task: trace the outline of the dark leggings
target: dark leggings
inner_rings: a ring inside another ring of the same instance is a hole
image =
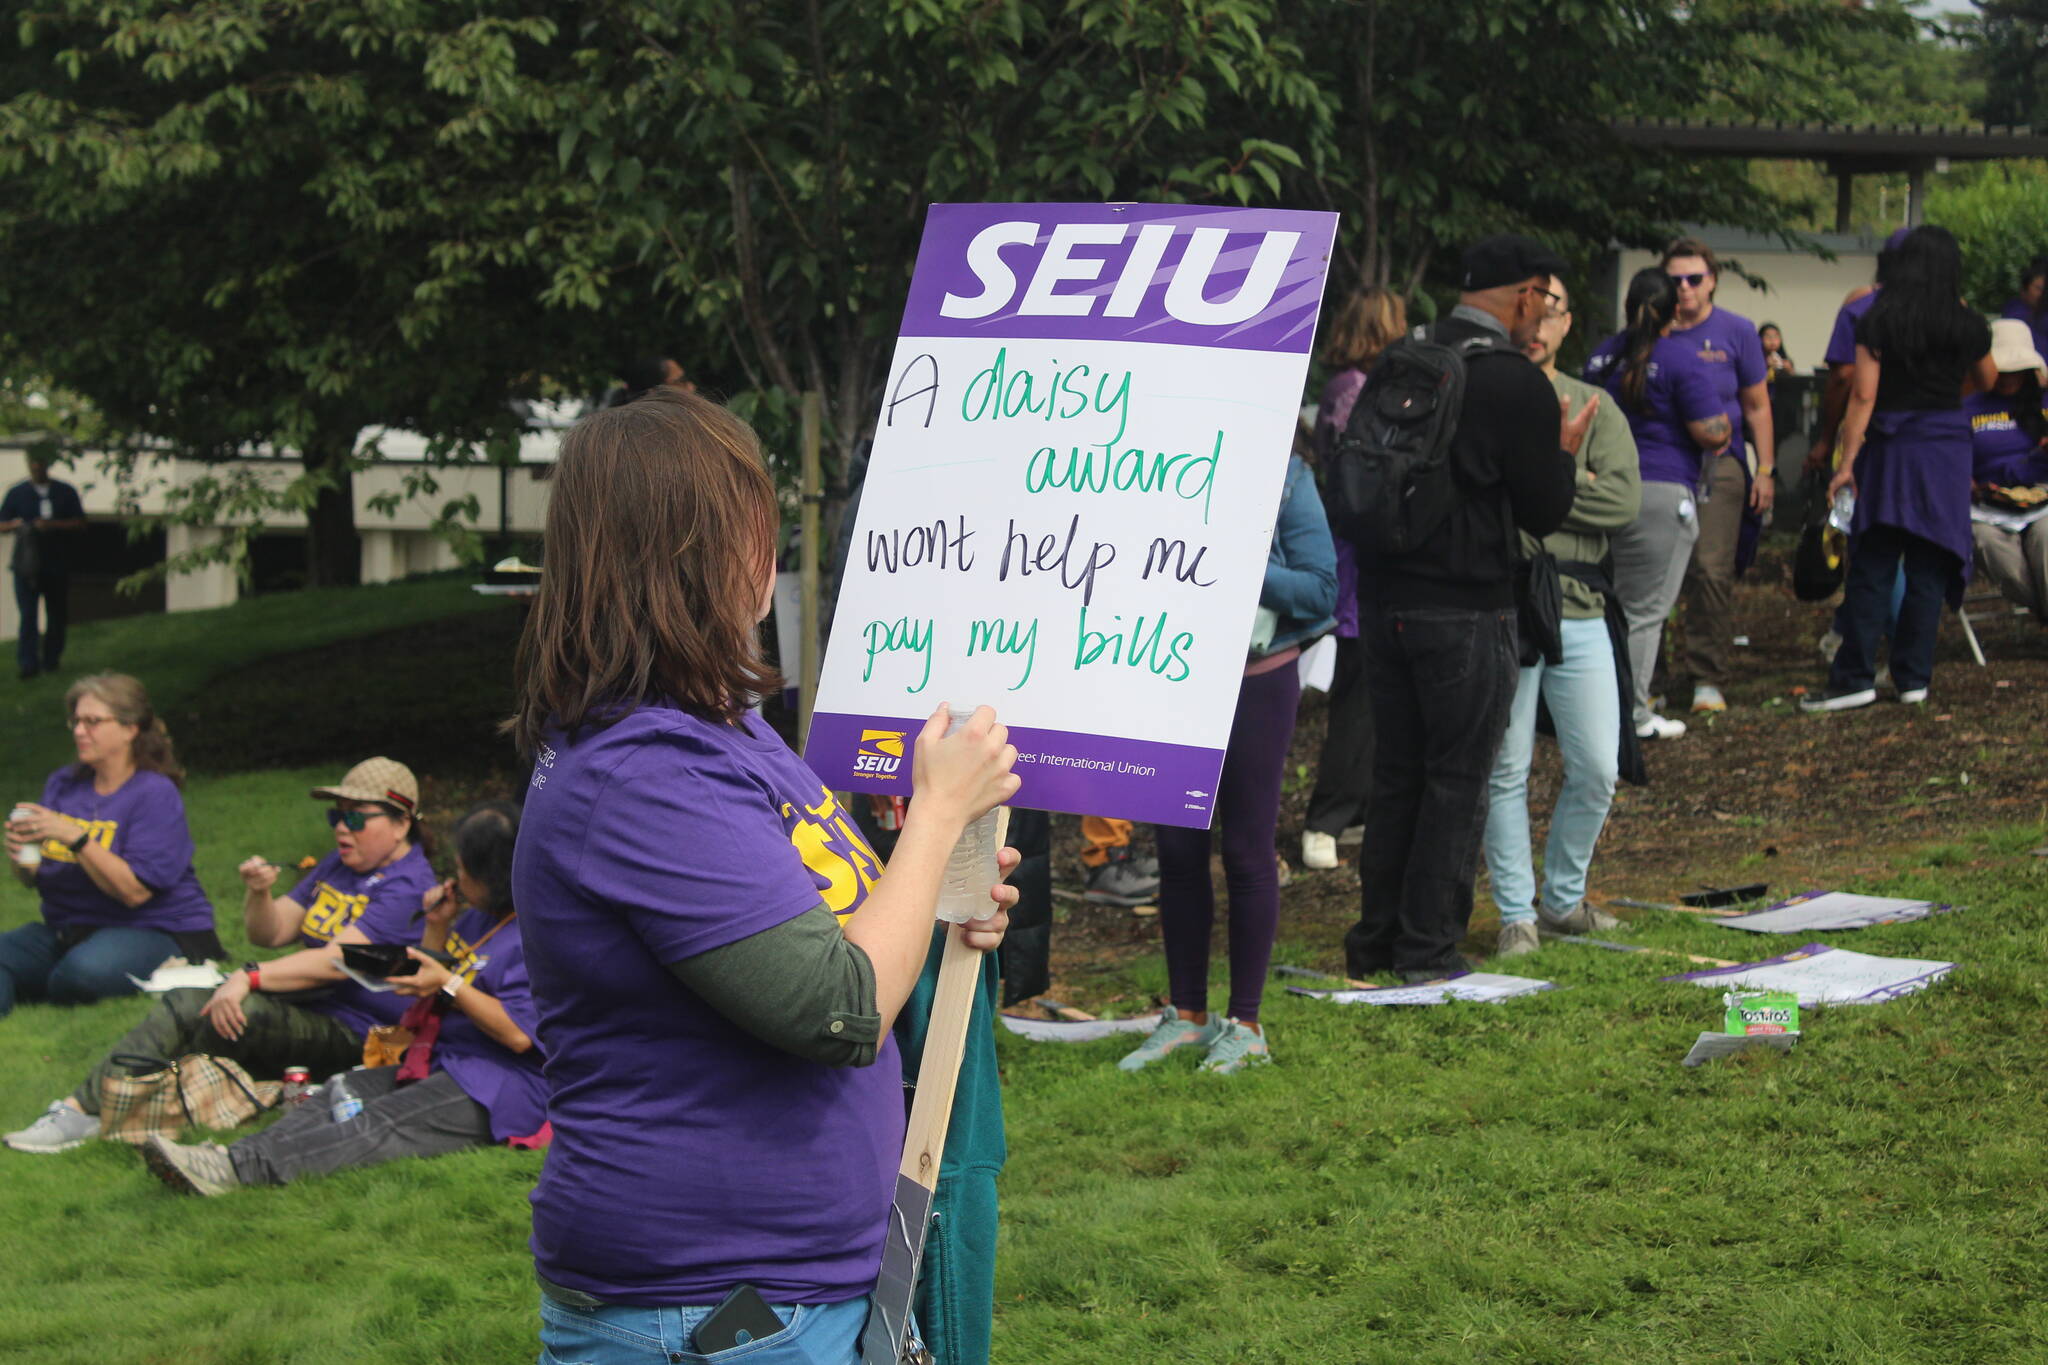
[[[1278,923],[1279,891],[1275,842],[1282,782],[1299,699],[1298,669],[1290,664],[1243,680],[1216,796],[1215,819],[1221,827],[1225,879],[1229,900],[1230,1018],[1256,1022]],[[1159,906],[1172,1003],[1179,1010],[1207,1012],[1209,953],[1216,904],[1210,870],[1211,830],[1160,826],[1155,830],[1160,870]]]

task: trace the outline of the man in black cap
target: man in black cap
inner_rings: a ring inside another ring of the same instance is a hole
[[[1361,856],[1362,918],[1344,937],[1350,975],[1397,971],[1410,980],[1424,980],[1470,967],[1457,950],[1469,920],[1489,781],[1519,675],[1513,550],[1517,528],[1539,538],[1558,528],[1572,507],[1576,483],[1574,458],[1599,400],[1592,399],[1575,415],[1520,349],[1534,338],[1550,303],[1550,278],[1566,271],[1562,260],[1530,238],[1505,234],[1477,242],[1463,255],[1461,300],[1431,339],[1455,348],[1491,333],[1503,346],[1469,356],[1463,407],[1449,449],[1458,501],[1443,522],[1414,549],[1398,556],[1359,552],[1360,634],[1375,728],[1378,735]]]

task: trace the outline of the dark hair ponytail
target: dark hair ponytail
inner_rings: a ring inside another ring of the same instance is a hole
[[[1651,355],[1665,328],[1676,318],[1677,292],[1661,266],[1639,270],[1631,280],[1625,302],[1627,322],[1621,363],[1617,371],[1615,390],[1625,409],[1642,411]]]

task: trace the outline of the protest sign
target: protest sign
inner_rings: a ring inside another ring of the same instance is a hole
[[[1788,934],[1844,930],[1917,920],[1955,908],[1923,900],[1878,897],[1842,892],[1815,890],[1788,899],[1754,913],[1718,920],[1723,927],[1763,933]]]
[[[995,706],[1019,752],[1020,806],[1207,827],[1242,676],[1307,368],[1335,224],[1334,213],[1131,205],[941,205],[931,208],[888,378],[804,757],[835,788],[908,794],[914,735],[938,703]]]
[[[1953,970],[1954,962],[1887,957],[1831,948],[1821,943],[1810,943],[1793,952],[1757,962],[1663,978],[1717,988],[1741,986],[1759,990],[1782,990],[1796,995],[1801,1008],[1822,1005],[1879,1003],[1923,990]]]
[[[1289,993],[1343,1004],[1394,1005],[1434,1005],[1457,1001],[1494,1003],[1522,996],[1556,989],[1555,984],[1544,980],[1492,973],[1466,972],[1450,975],[1442,980],[1412,985],[1343,990],[1322,990],[1288,986]]]

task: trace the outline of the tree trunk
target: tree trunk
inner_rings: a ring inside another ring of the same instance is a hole
[[[308,473],[327,472],[327,485],[319,489],[307,520],[307,570],[309,587],[351,586],[360,582],[360,545],[355,528],[350,460],[358,427],[340,425],[319,429],[305,444],[301,460]]]

